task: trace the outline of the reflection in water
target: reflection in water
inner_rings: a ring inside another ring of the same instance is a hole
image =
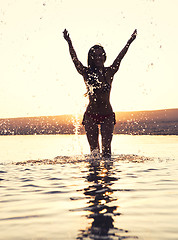
[[[120,239],[137,239],[137,237],[127,235],[129,234],[127,230],[119,229],[114,226],[114,217],[121,215],[116,211],[118,206],[113,203],[118,199],[112,196],[113,192],[117,190],[112,189],[112,184],[119,179],[114,176],[115,174],[113,170],[113,164],[112,160],[108,161],[98,160],[94,160],[89,163],[89,173],[87,177],[87,181],[92,184],[88,187],[84,189],[84,193],[89,201],[87,202],[88,206],[86,209],[91,213],[86,217],[92,219],[91,226],[85,230],[81,230],[77,238],[81,240],[84,239],[105,239],[109,240]]]

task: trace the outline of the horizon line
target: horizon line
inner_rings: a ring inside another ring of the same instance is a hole
[[[47,115],[31,116],[27,116],[23,117],[25,116],[21,117],[23,116],[11,117],[0,117],[0,120],[5,119],[10,119],[25,118],[31,118],[46,117],[64,116],[68,116],[83,115],[80,113],[81,114],[71,113],[65,113],[67,114],[51,115]],[[163,109],[156,109],[152,110],[154,109],[150,110],[133,110],[123,111],[125,110],[119,111],[115,111],[115,113],[122,113],[137,112],[148,112],[161,111],[174,110],[178,110],[178,108],[167,108]]]

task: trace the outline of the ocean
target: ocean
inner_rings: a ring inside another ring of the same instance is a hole
[[[111,240],[120,239],[169,240],[178,240],[178,136],[122,135],[113,135],[111,160],[105,160],[101,158],[93,159],[89,153],[89,147],[85,135],[75,135],[54,135],[0,136],[0,239],[5,240],[52,239],[85,239],[104,239]]]

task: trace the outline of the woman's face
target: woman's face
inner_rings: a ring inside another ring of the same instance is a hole
[[[93,62],[96,67],[103,67],[104,66],[105,58],[105,54],[104,54],[102,49],[96,49],[93,51],[92,58]]]

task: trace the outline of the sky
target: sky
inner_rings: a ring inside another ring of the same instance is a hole
[[[0,0],[0,118],[43,116],[70,114],[80,114],[84,112],[89,100],[84,96],[86,89],[82,76],[76,71],[69,54],[67,42],[64,40],[62,32],[66,28],[69,32],[79,60],[86,66],[88,50],[95,44],[101,44],[105,49],[107,56],[105,66],[111,65],[128,40],[135,29],[137,29],[138,34],[121,63],[119,71],[115,75],[111,92],[111,102],[114,111],[133,111],[178,108],[178,69],[177,65],[178,41],[178,17],[177,13],[178,5],[178,0],[93,0],[87,1],[81,0]]]

